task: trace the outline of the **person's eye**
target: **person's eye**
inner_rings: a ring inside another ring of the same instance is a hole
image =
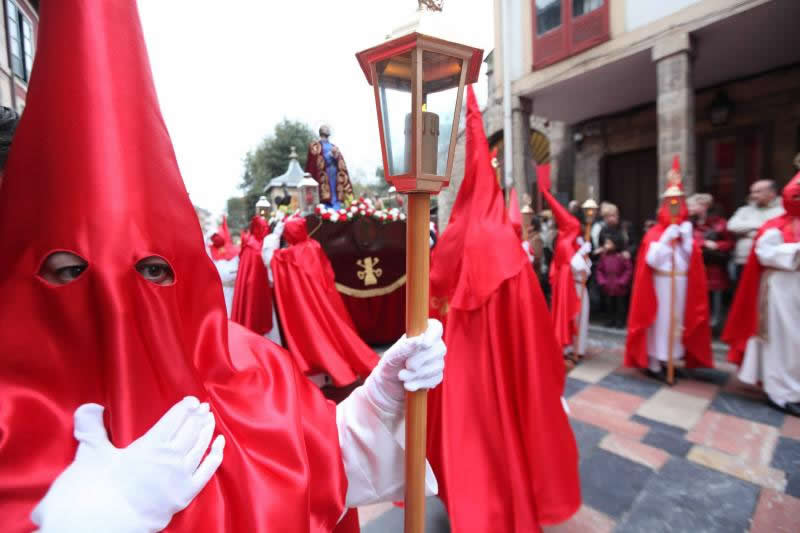
[[[56,270],[56,274],[60,280],[64,283],[68,283],[78,278],[86,269],[87,265],[78,265],[74,266],[63,267]]]
[[[152,256],[139,261],[135,268],[144,279],[158,285],[171,285],[174,281],[174,274],[172,269],[164,259],[156,256]]]
[[[39,276],[48,282],[55,285],[65,285],[79,278],[84,271],[88,268],[88,263],[81,257],[69,252],[54,252],[48,256],[43,263],[39,272]]]

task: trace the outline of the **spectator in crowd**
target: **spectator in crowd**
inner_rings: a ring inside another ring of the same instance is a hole
[[[599,210],[599,217],[594,220],[590,233],[591,243],[594,250],[602,249],[603,243],[604,241],[600,238],[600,234],[607,226],[606,218],[612,210],[616,210],[616,205],[604,201],[600,203]],[[619,220],[617,215],[617,224]]]
[[[710,212],[713,204],[713,197],[705,192],[689,196],[687,204],[694,231],[694,237],[702,251],[706,272],[708,289],[710,294],[711,319],[710,324],[713,332],[717,332],[722,323],[722,301],[723,293],[731,286],[727,270],[727,266],[734,243],[733,236],[728,232],[726,220],[720,216]]]
[[[550,249],[552,252],[553,244],[556,232],[552,218],[552,211],[548,209],[540,211],[539,217],[541,224],[541,235],[543,242],[544,249]]]
[[[607,327],[621,328],[625,327],[626,300],[632,276],[632,262],[629,256],[623,250],[623,241],[619,235],[610,232],[604,234],[602,247],[604,251],[598,263],[596,274],[597,283],[605,299],[605,306],[609,313],[609,318],[606,324]]]
[[[605,242],[610,239],[618,244],[616,251],[624,255],[627,259],[631,258],[629,251],[630,238],[628,233],[624,228],[620,220],[619,210],[616,205],[609,203],[604,203],[605,210],[602,216],[602,227],[598,235],[597,241],[599,249],[595,255],[601,255],[605,253]]]
[[[727,229],[737,238],[733,258],[735,269],[735,276],[737,281],[739,280],[752,248],[755,236],[760,227],[767,221],[783,214],[784,210],[781,199],[778,195],[775,182],[771,180],[760,180],[753,183],[750,188],[750,198],[748,204],[739,208],[728,222]]]
[[[19,117],[15,111],[7,107],[0,106],[0,186],[2,186],[3,172],[10,148],[13,137]]]

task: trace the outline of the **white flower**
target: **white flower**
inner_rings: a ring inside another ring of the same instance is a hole
[[[406,220],[406,215],[403,213],[402,213],[399,215],[399,219],[402,221]]]
[[[331,213],[331,219],[330,217],[331,222],[337,222],[339,219],[339,214],[335,211]]]

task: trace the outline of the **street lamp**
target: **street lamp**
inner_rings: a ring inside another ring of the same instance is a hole
[[[269,211],[271,206],[269,202],[265,196],[261,196],[255,205],[256,210],[256,214],[265,218],[268,218]]]
[[[406,332],[409,337],[422,334],[426,330],[428,315],[430,194],[438,193],[450,180],[465,84],[477,81],[483,54],[483,50],[432,37],[415,31],[358,53],[356,57],[373,90],[386,180],[401,193],[408,194],[406,240]],[[408,394],[406,420],[406,468],[405,533],[424,532],[426,408],[426,390]]]
[[[302,214],[305,215],[312,213],[317,205],[319,204],[319,185],[316,180],[312,177],[310,173],[305,173],[303,179],[298,183],[300,209]]]

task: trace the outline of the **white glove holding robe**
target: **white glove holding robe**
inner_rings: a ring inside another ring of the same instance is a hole
[[[665,229],[660,238],[659,242],[663,244],[668,244],[678,239],[681,235],[681,228],[676,224],[671,224]]]
[[[433,388],[443,380],[444,361],[446,347],[442,339],[443,331],[442,325],[438,320],[430,319],[425,333],[417,337],[407,338],[405,335],[384,353],[376,367],[366,379],[364,386],[372,401],[383,410],[390,413],[402,412],[404,408],[405,391],[413,391]]]
[[[208,482],[221,463],[225,440],[220,434],[214,442],[205,460],[201,461],[213,436],[215,422],[207,404],[201,404],[197,398],[186,397],[175,405],[144,435],[125,448],[116,448],[109,441],[103,421],[103,407],[97,404],[85,404],[76,409],[74,435],[79,443],[75,459],[56,479],[30,516],[42,533],[66,533],[94,531],[109,533],[149,533],[163,530],[175,514],[186,508]]]

